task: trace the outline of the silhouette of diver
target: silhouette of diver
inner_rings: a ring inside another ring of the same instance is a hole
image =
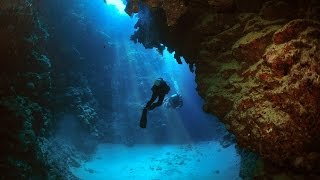
[[[170,88],[167,84],[163,79],[164,78],[159,78],[155,80],[154,84],[151,89],[152,91],[152,96],[144,108],[143,111],[140,121],[140,127],[142,128],[146,128],[147,120],[147,112],[148,110],[152,110],[157,107],[162,105],[165,95],[169,93],[170,89]],[[158,97],[158,101],[154,103],[154,102]]]
[[[154,84],[151,89],[153,93],[151,98],[146,105],[145,108],[149,109],[147,110],[152,110],[156,107],[162,105],[165,95],[169,93],[170,89],[170,88],[167,84],[163,79],[164,78],[157,78],[159,79],[155,80]],[[155,104],[154,102],[158,97],[158,100]]]

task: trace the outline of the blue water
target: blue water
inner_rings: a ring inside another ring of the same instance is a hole
[[[171,55],[166,49],[162,56],[156,49],[146,49],[140,44],[135,44],[129,39],[135,30],[134,25],[138,19],[126,15],[114,5],[108,5],[104,1],[93,0],[89,2],[78,1],[78,9],[65,15],[81,16],[82,21],[73,23],[82,23],[86,33],[82,29],[72,28],[74,29],[60,28],[55,31],[71,35],[67,36],[73,43],[71,52],[80,57],[78,61],[87,61],[101,68],[95,72],[90,83],[96,87],[92,89],[93,94],[98,100],[102,108],[111,109],[110,113],[106,115],[102,124],[112,124],[98,129],[110,133],[110,139],[98,145],[92,159],[88,161],[83,161],[80,168],[72,168],[72,172],[81,179],[177,179],[199,179],[203,180],[216,178],[221,179],[238,179],[239,165],[239,158],[233,145],[224,150],[218,142],[225,131],[222,124],[212,115],[204,113],[202,109],[203,101],[196,91],[195,76],[189,69],[187,64],[178,64],[174,58],[174,51]],[[148,113],[148,127],[144,129],[139,128],[139,121],[142,109],[151,96],[151,88],[154,80],[160,76],[167,81],[171,88],[168,96],[177,93],[182,95],[184,104],[181,108],[176,110],[159,107]],[[56,24],[64,24],[70,26],[67,16],[65,19],[56,19]],[[107,79],[111,81],[110,89],[105,89],[104,83]],[[104,35],[106,39],[100,39],[95,36],[97,32]],[[85,41],[78,38],[82,36],[93,37]],[[50,15],[50,8],[42,12]],[[47,2],[42,6],[50,6],[51,2]],[[89,65],[78,69],[84,69],[92,67]],[[75,6],[71,2],[68,6]],[[68,71],[68,65],[64,70]]]

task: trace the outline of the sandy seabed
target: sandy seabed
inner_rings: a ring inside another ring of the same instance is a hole
[[[227,148],[222,148],[218,142],[212,141],[193,144],[186,144],[170,145],[162,144],[158,145],[146,144],[138,144],[130,147],[120,144],[102,144],[98,146],[96,153],[89,161],[83,162],[79,168],[72,168],[71,170],[74,174],[76,176],[84,180],[177,180],[181,179],[186,180],[210,180],[214,179],[221,180],[240,180],[239,173],[239,166],[240,158],[236,151],[235,146],[233,145]]]

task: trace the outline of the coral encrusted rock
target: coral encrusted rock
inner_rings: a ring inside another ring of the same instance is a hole
[[[157,47],[161,44],[168,47],[170,51],[178,51],[177,61],[181,55],[190,64],[196,66],[196,79],[198,92],[205,100],[204,110],[218,116],[225,125],[228,130],[234,134],[239,145],[259,154],[262,159],[280,167],[290,168],[299,172],[315,174],[320,172],[320,103],[320,78],[320,56],[319,52],[320,44],[319,8],[320,2],[313,0],[291,0],[273,1],[261,0],[257,1],[239,0],[229,1],[229,8],[219,9],[213,5],[219,1],[184,1],[185,10],[173,9],[165,9],[160,1],[152,0],[154,6],[150,7],[151,0],[139,2],[149,8],[153,17],[162,14],[164,21],[155,21],[152,17],[147,21],[151,23],[137,24],[136,28],[141,29],[150,26],[163,27],[156,32],[161,35],[148,44],[148,48]],[[144,37],[150,36],[154,31],[137,31],[135,33],[138,42]],[[140,17],[145,17],[145,12],[135,8],[134,13],[138,13]],[[176,3],[180,2],[179,0],[166,1],[166,5]],[[192,34],[193,39],[183,38],[185,34]],[[168,19],[173,19],[175,23],[168,23]],[[183,39],[182,43],[174,42]],[[174,17],[167,17],[174,13]]]
[[[288,164],[299,169],[304,169],[308,171],[319,171],[320,164],[319,141],[320,115],[319,96],[320,98],[320,73],[319,54],[320,42],[319,35],[320,31],[319,27],[319,23],[307,20],[295,20],[290,22],[282,28],[275,32],[273,38],[273,43],[268,46],[261,60],[254,65],[254,67],[246,72],[247,78],[251,84],[234,83],[234,85],[238,85],[243,88],[239,95],[239,99],[234,103],[233,108],[224,118],[225,122],[230,125],[230,129],[236,134],[238,142],[241,146],[249,147],[261,155],[278,163]],[[304,27],[293,33],[291,27],[303,22]],[[285,40],[279,41],[280,33]]]

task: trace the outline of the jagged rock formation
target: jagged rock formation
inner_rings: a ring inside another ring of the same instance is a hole
[[[194,64],[196,68],[196,78],[199,93],[206,101],[204,110],[218,116],[230,131],[235,134],[238,144],[257,153],[264,159],[272,162],[283,167],[288,167],[302,172],[319,173],[320,161],[319,131],[320,125],[319,93],[320,89],[319,69],[320,27],[318,22],[320,5],[318,1],[309,0],[305,1],[296,0],[292,1],[255,1],[241,0],[201,1],[193,0],[187,1],[177,0],[167,1],[147,0],[145,1],[129,1],[126,9],[129,14],[138,13],[139,20],[136,26],[138,29],[132,37],[134,41],[144,44],[146,48],[157,47],[161,53],[163,46],[167,46],[170,51],[176,51],[175,58],[180,63],[180,56],[184,57],[191,68]]]

